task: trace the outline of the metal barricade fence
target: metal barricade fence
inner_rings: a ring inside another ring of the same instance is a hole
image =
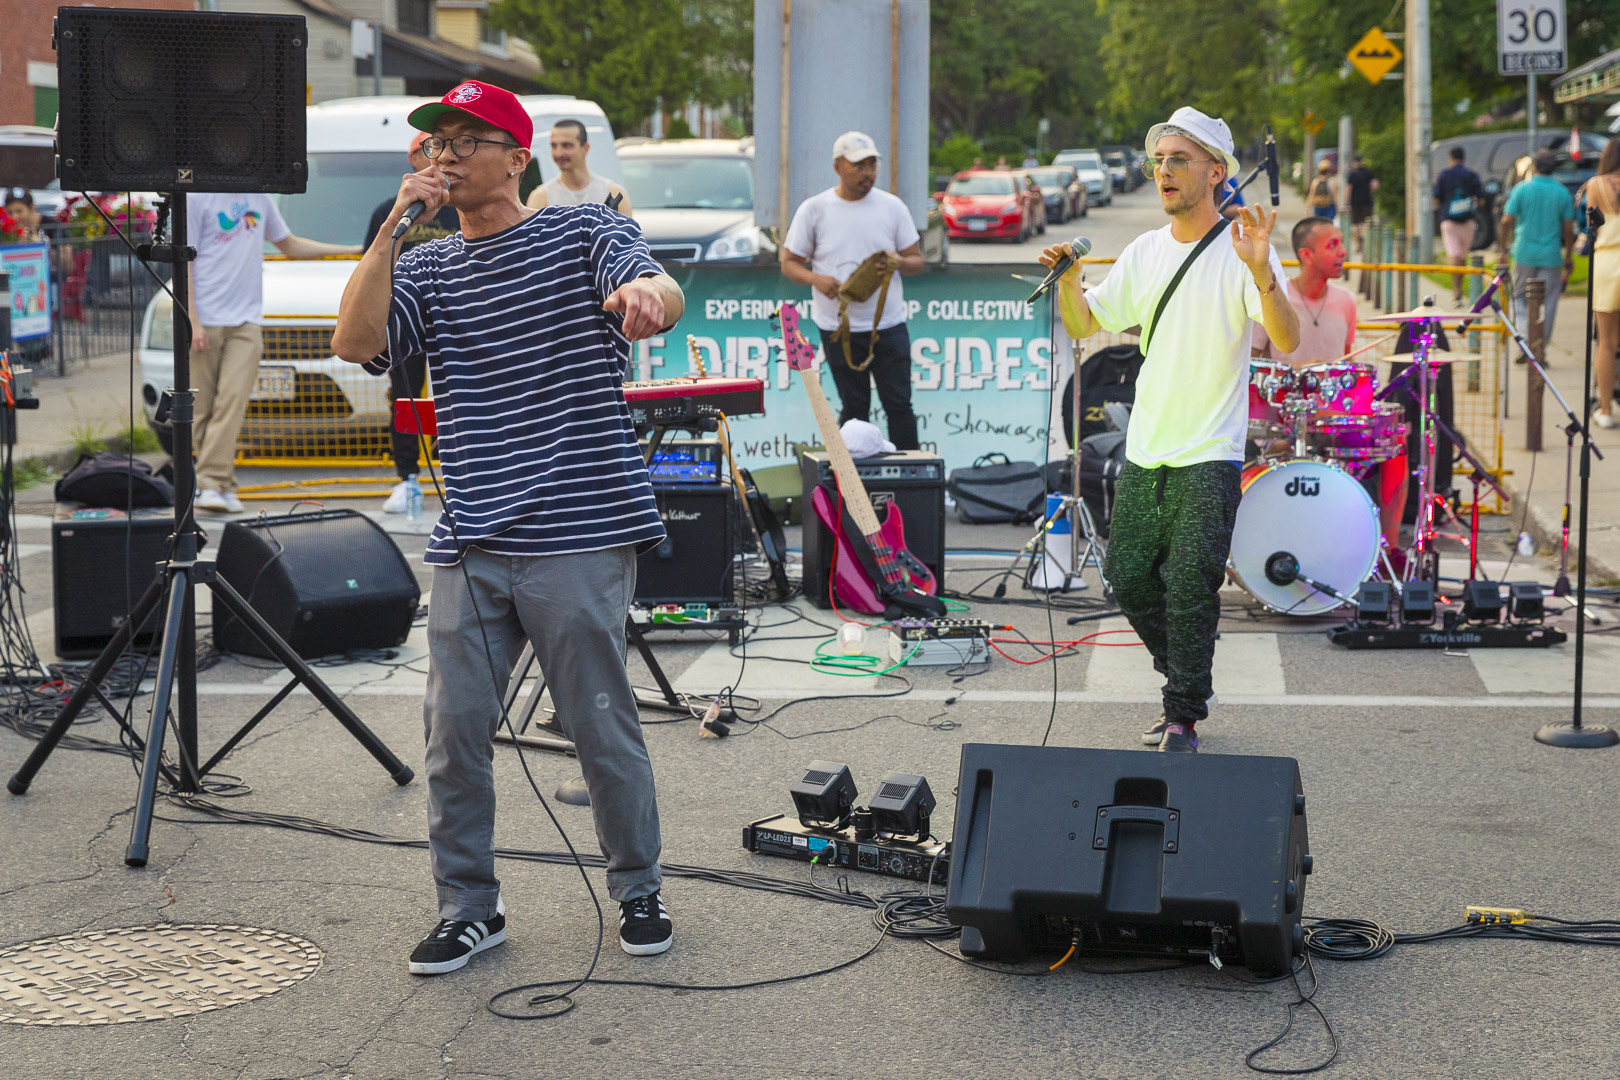
[[[127,355],[138,339],[145,308],[160,287],[121,237],[92,229],[64,227],[51,232],[52,328],[48,343],[49,355],[43,355],[47,339],[24,351],[42,373],[63,375],[94,357],[112,354]],[[127,233],[131,242],[140,243],[151,240],[145,229]]]

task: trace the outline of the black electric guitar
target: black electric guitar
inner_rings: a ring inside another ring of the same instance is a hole
[[[758,490],[749,471],[737,467],[730,442],[728,425],[722,422],[717,430],[732,477],[732,482],[749,515],[750,522],[770,571],[770,579],[777,599],[785,599],[792,590],[786,572],[786,545],[784,531],[766,499]],[[692,365],[700,378],[706,378],[706,368],[694,335],[688,335],[687,342]]]

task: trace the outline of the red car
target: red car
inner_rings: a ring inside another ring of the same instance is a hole
[[[958,173],[947,186],[940,201],[948,236],[952,239],[1000,238],[1017,244],[1036,234],[1044,223],[1044,200],[1038,189],[1028,187],[1021,173],[1002,170],[977,170]]]

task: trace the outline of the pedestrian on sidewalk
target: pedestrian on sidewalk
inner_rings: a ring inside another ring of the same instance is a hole
[[[1598,407],[1594,421],[1602,428],[1613,428],[1612,407],[1615,377],[1616,350],[1620,345],[1620,136],[1610,139],[1601,156],[1596,175],[1587,181],[1579,193],[1582,206],[1592,205],[1605,215],[1605,221],[1589,245],[1593,313],[1597,336],[1594,358]]]
[[[239,513],[244,508],[236,494],[235,456],[237,440],[257,377],[263,349],[263,246],[267,240],[290,259],[313,259],[328,255],[361,253],[359,245],[334,245],[292,235],[268,194],[195,193],[187,199],[187,230],[197,253],[186,298],[191,328],[191,369],[195,398],[193,429],[198,491],[195,508],[214,513]]]
[[[1441,215],[1440,228],[1444,249],[1449,263],[1454,266],[1463,266],[1471,249],[1476,229],[1476,213],[1484,201],[1484,190],[1478,175],[1465,164],[1466,154],[1462,146],[1453,146],[1449,153],[1451,165],[1436,179],[1433,190],[1433,206]],[[1463,274],[1452,274],[1453,304],[1461,304],[1463,292]]]
[[[1532,278],[1540,278],[1546,285],[1544,312],[1544,343],[1552,340],[1558,301],[1573,264],[1575,204],[1566,187],[1552,176],[1558,162],[1553,150],[1542,148],[1533,155],[1533,176],[1513,187],[1506,204],[1500,227],[1498,274],[1507,274],[1511,252],[1514,315],[1522,329],[1527,328],[1526,283]],[[1547,362],[1545,354],[1536,359]]]
[[[1313,179],[1308,192],[1308,203],[1313,215],[1318,218],[1331,219],[1336,216],[1337,198],[1337,187],[1332,175],[1333,171],[1331,163],[1325,159],[1317,165],[1317,176]]]
[[[386,498],[382,508],[385,513],[402,514],[407,512],[409,482],[419,476],[419,436],[391,430],[391,454],[399,480]],[[445,204],[433,218],[416,222],[398,243],[400,255],[425,241],[454,235],[460,231],[460,218],[455,208]],[[425,354],[417,353],[402,358],[400,365],[404,385],[412,397],[421,396],[427,381],[427,362]],[[412,172],[423,172],[432,164],[422,149],[422,144],[430,135],[419,130],[410,141],[408,159]],[[366,245],[374,239],[393,209],[397,194],[379,203],[372,216],[363,240]],[[389,379],[388,388],[391,416],[392,405],[402,384],[398,375]]]
[[[1374,211],[1374,193],[1379,191],[1381,183],[1359,154],[1353,158],[1353,167],[1344,179],[1348,187],[1353,240],[1357,256],[1366,262],[1366,239],[1369,221]]]

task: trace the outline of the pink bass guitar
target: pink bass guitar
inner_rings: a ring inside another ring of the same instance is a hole
[[[777,311],[788,365],[800,373],[800,380],[808,396],[838,484],[843,507],[842,521],[835,497],[819,486],[812,495],[812,509],[835,539],[833,586],[837,600],[854,611],[896,618],[905,616],[944,617],[947,609],[936,595],[938,585],[931,571],[905,547],[903,519],[899,507],[891,501],[881,524],[842,437],[836,420],[813,367],[816,352],[798,328],[798,310],[786,303]]]

